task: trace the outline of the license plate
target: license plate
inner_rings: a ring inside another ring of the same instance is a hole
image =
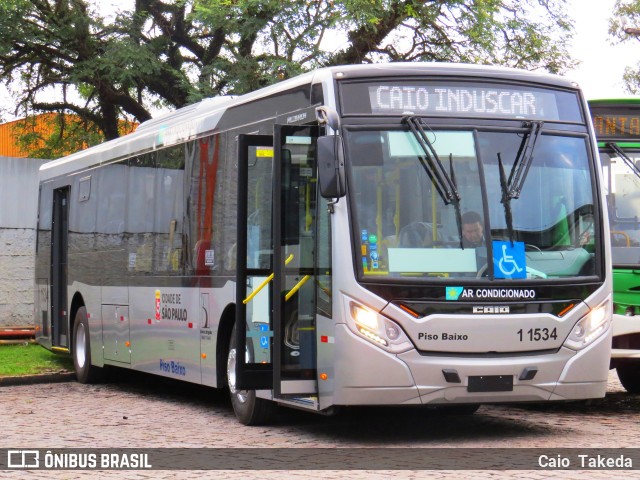
[[[468,383],[467,392],[494,392],[513,391],[513,375],[495,375],[493,376],[472,376],[468,377]]]

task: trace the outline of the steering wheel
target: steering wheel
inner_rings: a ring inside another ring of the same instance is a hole
[[[538,247],[536,245],[530,244],[525,244],[525,251],[529,251],[534,250],[539,252],[542,253],[542,250]]]
[[[485,263],[478,271],[476,278],[481,278],[488,275],[488,263]]]
[[[527,278],[548,278],[548,275],[538,270],[534,269],[530,267],[526,267]],[[489,273],[487,271],[488,267],[488,263],[485,263],[478,271],[476,278],[481,278]]]

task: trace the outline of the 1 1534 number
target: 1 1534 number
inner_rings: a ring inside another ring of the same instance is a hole
[[[542,341],[555,340],[557,339],[557,332],[556,328],[551,329],[547,328],[531,328],[526,331],[522,329],[518,330],[517,333],[521,342],[526,340],[534,342]]]

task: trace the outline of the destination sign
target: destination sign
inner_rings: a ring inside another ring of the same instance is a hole
[[[370,99],[372,107],[372,113],[385,113],[392,112],[397,113],[412,112],[417,114],[434,113],[461,115],[472,115],[546,119],[559,119],[554,95],[537,91],[524,91],[501,88],[473,88],[421,87],[389,85],[369,86]]]
[[[596,136],[599,141],[628,140],[638,141],[640,138],[640,112],[625,112],[623,108],[617,108],[615,114],[592,106],[591,109],[591,115]]]
[[[356,113],[382,115],[439,115],[448,116],[501,118],[580,122],[581,116],[577,95],[570,92],[538,88],[527,88],[519,85],[483,84],[464,82],[443,83],[439,82],[412,82],[390,83],[364,83],[342,84],[342,100],[344,114]]]

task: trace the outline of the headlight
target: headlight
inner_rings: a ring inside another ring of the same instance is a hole
[[[351,301],[351,313],[353,318],[357,324],[370,330],[377,330],[379,326],[378,321],[377,314],[374,312],[358,305]]]
[[[395,353],[401,353],[409,350],[414,347],[400,326],[390,319],[380,314],[353,301],[349,301],[349,326],[354,330],[362,337],[374,344],[388,351]]]
[[[567,347],[578,350],[583,348],[592,342],[606,331],[610,324],[612,316],[612,309],[611,300],[607,299],[604,303],[593,309],[579,321],[577,322],[565,343]]]

